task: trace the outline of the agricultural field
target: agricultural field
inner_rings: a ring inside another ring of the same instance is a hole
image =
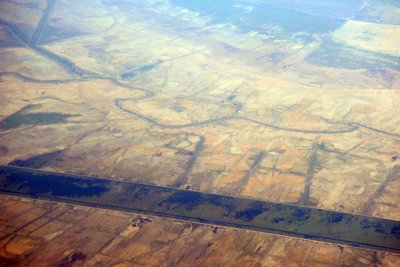
[[[400,84],[400,4],[392,0],[308,1],[267,0],[195,1],[169,0],[80,0],[5,0],[0,2],[0,165],[27,170],[37,169],[54,173],[109,179],[126,183],[138,183],[262,202],[279,204],[400,222]],[[1,234],[0,265],[29,263],[71,261],[70,265],[96,265],[97,260],[105,265],[128,266],[173,265],[228,266],[235,262],[241,266],[368,266],[372,264],[395,266],[400,264],[400,254],[378,250],[370,250],[277,234],[149,216],[143,222],[138,212],[129,213],[43,200],[8,196],[3,184],[0,208]],[[68,213],[75,209],[80,215],[54,223],[46,213],[55,207]],[[76,254],[71,244],[78,243],[85,247],[87,242],[97,246]],[[144,224],[144,229],[124,230],[133,218]],[[114,218],[98,220],[92,226],[86,217],[108,218],[115,214]],[[32,236],[41,227],[48,232]],[[223,232],[213,233],[213,228],[221,228]],[[90,241],[79,235],[83,231]]]

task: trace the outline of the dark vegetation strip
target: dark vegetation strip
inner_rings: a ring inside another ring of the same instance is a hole
[[[95,74],[88,71],[78,67],[71,61],[66,58],[60,56],[48,50],[43,47],[37,46],[37,42],[39,41],[40,35],[45,27],[48,20],[49,14],[53,8],[55,4],[56,0],[48,0],[46,8],[43,13],[41,18],[32,36],[26,44],[29,47],[33,49],[42,55],[55,62],[61,65],[68,71],[73,74],[81,76],[89,76]]]
[[[50,12],[53,8],[56,1],[57,0],[47,0],[47,5],[37,26],[35,30],[28,43],[30,47],[31,46],[36,46],[36,45],[43,30],[48,20],[49,14]]]
[[[189,221],[248,229],[265,232],[349,245],[378,250],[400,253],[400,222],[396,221],[292,205],[267,202],[179,189],[138,183],[127,182],[42,171],[20,167],[0,166],[0,191],[4,193],[96,207],[136,212]]]
[[[34,46],[36,47],[30,47],[42,55],[64,67],[64,69],[71,73],[75,75],[82,76],[93,76],[96,75],[92,72],[83,69],[75,65],[73,62],[66,58],[52,52],[44,48],[39,46]]]
[[[65,150],[57,150],[55,151],[54,151],[38,155],[30,157],[30,158],[22,160],[18,159],[12,161],[7,165],[14,166],[32,168],[36,169],[41,168],[47,164],[47,163],[55,158],[56,158]]]
[[[155,125],[161,128],[177,129],[182,128],[212,124],[232,120],[241,120],[254,123],[261,126],[281,131],[297,132],[307,134],[338,134],[354,132],[360,128],[364,128],[383,134],[394,137],[400,137],[400,134],[388,132],[357,123],[349,122],[343,122],[344,129],[330,130],[312,130],[291,128],[281,127],[249,118],[236,115],[225,116],[225,117],[213,119],[181,125],[167,125],[124,107],[122,103],[126,101],[139,100],[136,98],[118,98],[114,100],[116,106],[123,111],[128,113]],[[155,94],[152,92],[138,88],[133,88],[121,82],[115,77],[104,77],[90,71],[81,68],[77,66],[70,60],[54,53],[42,47],[30,44],[28,36],[15,25],[1,19],[0,20],[0,25],[6,26],[26,45],[49,59],[59,64],[69,72],[80,77],[90,78],[89,80],[97,79],[109,81],[116,85],[130,89],[134,89],[143,91],[147,94],[144,98],[152,98]],[[54,81],[48,81],[51,83],[62,83],[61,79]],[[47,19],[43,19],[43,21],[47,21]],[[47,81],[39,81],[43,83]],[[50,8],[46,11],[49,12]]]
[[[384,192],[390,183],[394,181],[400,177],[400,165],[395,165],[389,172],[385,178],[385,179],[376,190],[368,199],[361,208],[361,212],[364,214],[370,214],[372,209],[374,205],[374,201],[380,196],[383,195]]]
[[[28,47],[34,50],[40,54],[64,67],[67,71],[73,74],[81,76],[89,76],[95,74],[91,72],[78,67],[74,63],[68,59],[60,56],[42,47],[36,45],[37,40],[32,40],[33,38],[36,39],[40,36],[39,32],[41,31],[38,27],[44,28],[47,21],[48,14],[53,6],[55,1],[49,1],[47,6],[46,11],[42,16],[42,18],[32,37],[32,39],[22,31],[19,27],[4,20],[0,19],[0,24],[10,29],[13,33],[16,36]]]
[[[303,196],[303,205],[308,206],[309,204],[310,193],[311,189],[312,179],[314,174],[314,170],[317,159],[317,154],[319,146],[319,144],[318,143],[314,143],[312,147],[311,153],[308,162],[308,166],[305,178],[305,186]]]
[[[189,176],[197,159],[204,147],[205,139],[205,137],[201,136],[199,141],[196,145],[195,150],[190,160],[189,160],[184,173],[180,179],[174,184],[174,187],[181,187],[185,185],[188,181]]]
[[[237,194],[239,194],[243,191],[245,187],[248,183],[250,179],[253,175],[255,171],[259,168],[259,166],[264,159],[267,155],[267,152],[265,151],[261,151],[256,155],[253,163],[250,167],[249,171],[246,174],[241,180],[238,186],[237,187]]]
[[[12,33],[17,37],[26,45],[27,45],[29,41],[29,37],[18,27],[17,26],[2,19],[0,19],[0,24],[6,27],[11,30]]]
[[[105,77],[96,75],[92,76],[86,75],[86,77],[82,77],[84,73],[89,74],[89,71],[77,72],[82,74],[81,78],[75,79],[42,80],[33,78],[17,72],[0,72],[0,76],[12,75],[27,82],[40,83],[58,84],[81,81],[85,81],[102,80],[109,81],[115,85],[131,90],[138,90],[145,93],[144,97],[128,98],[118,98],[114,99],[114,102],[117,107],[123,111],[161,128],[172,129],[177,129],[189,127],[196,127],[232,120],[241,120],[254,123],[264,127],[280,131],[297,132],[307,134],[337,134],[350,133],[363,128],[396,138],[400,138],[400,134],[392,133],[374,128],[361,124],[353,122],[343,122],[343,126],[348,127],[346,128],[334,130],[314,130],[291,128],[281,127],[245,117],[234,115],[192,123],[180,125],[173,125],[160,123],[158,121],[131,110],[123,106],[123,103],[127,101],[136,101],[142,99],[150,98],[155,96],[155,93],[141,88],[131,86],[121,82],[117,79],[113,77]],[[61,57],[60,58],[62,62],[67,62],[69,61]],[[76,65],[67,65],[74,69]],[[0,24],[4,23],[0,18]]]

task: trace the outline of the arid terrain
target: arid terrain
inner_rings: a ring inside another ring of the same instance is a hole
[[[186,222],[143,215],[76,206],[0,195],[2,213],[0,217],[1,225],[0,233],[6,237],[1,242],[0,254],[6,267],[9,262],[12,266],[136,266],[340,266],[398,266],[400,262],[399,254],[394,254],[306,240],[245,230]]]
[[[304,1],[266,0],[259,1],[95,0],[69,1],[65,0],[0,0],[0,164],[157,185],[361,215],[400,222],[400,4],[394,0]],[[113,211],[0,195],[1,248],[0,263],[21,266],[113,266],[316,266],[400,266],[400,255],[259,232]]]

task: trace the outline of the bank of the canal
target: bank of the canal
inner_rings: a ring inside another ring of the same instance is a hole
[[[49,172],[21,167],[5,166],[0,166],[0,192],[56,201],[104,208],[138,212],[160,216],[198,222],[242,228],[330,242],[378,250],[400,253],[400,222],[396,221],[338,212],[286,204],[268,202],[228,196],[212,194],[159,186],[66,174]]]

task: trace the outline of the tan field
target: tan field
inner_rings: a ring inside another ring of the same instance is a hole
[[[23,199],[15,197],[0,196],[2,203],[0,207],[4,211],[0,218],[2,225],[0,229],[2,236],[8,236],[1,241],[0,255],[5,267],[10,258],[12,266],[47,266],[50,261],[57,266],[202,266],[375,266],[397,266],[400,262],[400,255],[361,249],[262,233],[210,225],[205,225],[122,212],[74,206],[49,202]]]
[[[391,1],[355,5],[343,14],[332,7],[332,16],[315,15],[315,11],[296,6],[289,8],[286,0],[277,1],[272,7],[286,8],[303,22],[311,16],[314,23],[294,32],[286,23],[260,22],[256,29],[244,30],[169,1],[30,1],[4,0],[0,5],[0,166],[25,161],[49,153],[56,155],[39,166],[24,166],[59,172],[139,182],[199,191],[364,215],[400,221],[400,34],[399,5]],[[151,217],[141,222],[140,215],[31,200],[0,195],[1,233],[7,235],[16,230],[10,237],[1,241],[0,261],[21,266],[41,266],[50,263],[63,266],[249,266],[399,266],[399,255],[263,233]],[[238,1],[236,8],[247,12],[272,1]]]

